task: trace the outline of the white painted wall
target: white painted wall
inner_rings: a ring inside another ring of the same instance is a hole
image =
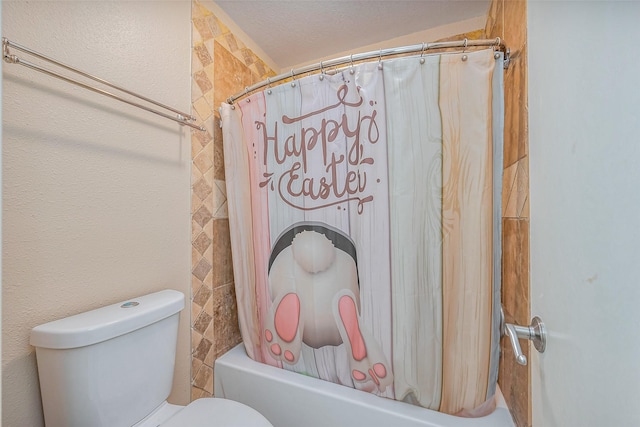
[[[182,314],[177,365],[172,401],[183,404],[189,401],[190,337],[189,329],[190,249],[190,133],[173,122],[16,65],[3,65],[3,181],[2,398],[2,425],[38,427],[43,424],[34,351],[28,342],[30,329],[41,323],[164,288],[176,288],[187,295],[186,309]],[[190,1],[120,1],[6,1],[2,3],[2,35],[18,43],[180,109],[190,110]]]
[[[640,426],[640,340],[637,335],[640,322],[640,125],[640,58],[635,51],[635,44],[640,38],[640,3],[616,1],[573,2],[569,1],[528,1],[531,216],[531,310],[546,322],[550,335],[546,353],[532,358],[533,427],[601,426]]]

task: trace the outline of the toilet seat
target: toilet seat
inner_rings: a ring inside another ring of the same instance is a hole
[[[267,419],[254,409],[241,403],[226,399],[218,398],[203,398],[194,401],[165,422],[160,425],[160,427],[183,427],[187,426],[192,427],[274,427]]]

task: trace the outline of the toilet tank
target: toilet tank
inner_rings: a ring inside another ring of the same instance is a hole
[[[164,290],[55,321],[35,327],[31,333],[30,342],[36,349],[37,362],[46,427],[130,427],[145,417],[166,400],[171,391],[178,333],[179,313],[184,308],[184,294],[174,290]]]

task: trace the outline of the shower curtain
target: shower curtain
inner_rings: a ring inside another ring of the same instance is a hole
[[[222,104],[223,138],[234,272],[240,328],[247,354],[257,361],[450,414],[477,416],[492,411],[497,377],[499,341],[501,175],[502,167],[502,58],[491,49],[473,52],[412,56],[349,66],[333,75],[318,74],[297,79],[238,101],[236,106]]]

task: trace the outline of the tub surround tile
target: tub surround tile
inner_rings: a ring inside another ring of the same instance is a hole
[[[202,232],[198,236],[195,240],[194,239],[193,245],[200,254],[203,254],[210,246],[212,242],[212,238],[211,240],[206,234]]]
[[[192,112],[207,132],[191,131],[192,168],[192,257],[194,264],[192,272],[192,310],[191,314],[192,332],[192,363],[191,376],[192,388],[191,399],[211,396],[212,388],[212,365],[207,366],[205,361],[212,348],[213,337],[208,335],[212,320],[212,267],[213,175],[213,134],[211,102],[213,91],[212,71],[213,67],[212,46],[213,35],[209,25],[207,11],[194,2],[192,9],[193,26],[192,37],[193,44],[192,61]]]
[[[231,252],[230,236],[229,223],[228,219],[216,219],[214,222],[214,228],[213,245],[216,249],[214,255],[213,264],[214,270],[213,285],[214,289],[218,287],[229,283],[233,281],[233,274]]]
[[[212,189],[211,185],[207,183],[204,177],[200,179],[193,185],[192,189],[195,195],[196,195],[202,200],[203,200],[212,193]]]
[[[213,364],[216,357],[241,340],[237,324],[237,310],[234,297],[230,297],[233,285],[224,164],[218,107],[227,97],[262,79],[275,74],[250,50],[205,6],[196,1],[192,7],[192,112],[207,132],[191,131],[192,167],[192,348],[192,400],[202,397],[210,397],[213,390]],[[214,286],[225,288],[214,295]],[[221,304],[230,306],[225,309]]]
[[[208,325],[207,326],[207,330],[211,328],[209,328],[213,322],[213,316],[214,312],[213,307],[213,289],[208,286],[207,287],[209,291],[209,296],[207,300],[203,306],[203,309],[204,313],[208,314],[211,319]],[[205,337],[209,338],[206,331],[205,332]],[[213,337],[210,338],[213,339]]]
[[[213,63],[213,59],[210,52],[207,48],[206,43],[198,43],[200,44],[195,44],[193,48],[193,53],[194,51],[196,57],[200,60],[202,67],[205,67]]]
[[[438,42],[457,41],[465,39],[463,38],[474,39],[485,39],[485,29],[480,29],[472,31],[468,32],[459,34],[452,36],[436,40],[433,41]],[[459,48],[451,48],[449,49],[441,49],[437,52],[458,51],[461,49]]]
[[[212,34],[214,38],[217,38],[223,35],[223,28],[227,29],[226,28],[214,15],[211,14],[207,16],[207,24],[208,24]]]
[[[507,166],[511,165],[528,155],[528,121],[527,98],[526,89],[527,85],[526,60],[526,52],[523,48],[515,51],[511,49],[511,59],[509,67],[505,72],[505,139],[504,164]]]
[[[503,243],[502,304],[504,308],[506,322],[522,325],[528,325],[530,321],[529,308],[530,304],[529,293],[529,219],[504,218],[503,223]],[[529,365],[523,366],[517,364],[509,341],[504,336],[501,342],[502,357],[499,374],[500,384],[517,426],[531,427],[530,402],[530,372]],[[521,339],[520,343],[524,354],[529,358],[530,350],[530,343]]]
[[[529,413],[530,409],[528,404],[529,394],[526,387],[523,387],[522,381],[529,383],[530,371],[528,367],[517,364],[510,344],[506,337],[502,337],[501,344],[502,357],[504,360],[500,367],[499,374],[501,381],[500,388],[507,390],[503,392],[506,401],[509,402],[509,406],[515,425],[519,427],[526,426],[531,426],[528,420],[530,418]],[[521,342],[522,351],[529,361],[530,358],[530,346]]]
[[[207,145],[203,147],[193,160],[193,165],[199,169],[203,173],[207,172],[213,165],[213,161],[212,157],[213,151],[213,143],[211,140]]]
[[[235,297],[235,286],[233,282],[214,289],[213,303],[214,315],[214,319],[221,319],[219,322],[214,321],[214,337],[215,335],[214,347],[216,350],[216,357],[220,356],[240,342],[241,340],[237,317],[237,305]]]
[[[210,169],[203,174],[202,175],[202,179],[204,179],[205,183],[211,188],[213,187],[214,181],[213,175],[214,173],[213,169]]]
[[[218,124],[217,130],[214,134],[213,139],[213,151],[214,159],[221,159],[221,161],[216,161],[213,166],[214,178],[221,181],[225,181],[225,175],[224,154],[222,136],[222,130],[219,126],[220,120],[219,113],[216,112],[214,116],[214,122]]]
[[[218,106],[230,96],[241,91],[246,87],[252,85],[253,79],[251,70],[236,57],[216,41],[214,45],[214,60],[218,69],[224,70],[224,73],[214,73],[214,105]]]
[[[202,286],[202,281],[201,281],[194,276],[192,274],[191,292],[191,296],[193,299],[193,296],[197,294]]]
[[[197,293],[193,295],[193,302],[199,305],[202,309],[205,305],[212,295],[213,291],[206,286],[201,286]]]
[[[214,205],[213,195],[211,194],[204,199],[202,203],[202,207],[206,208],[207,211],[211,213],[211,219],[213,219]]]
[[[213,218],[211,213],[209,209],[208,210],[206,206],[202,205],[194,214],[192,219],[202,227],[204,227],[205,223],[206,223]]]
[[[213,392],[213,381],[209,381],[213,378],[213,369],[205,364],[203,364],[198,371],[195,377],[193,385],[205,391],[211,395]]]
[[[201,259],[201,258],[198,254],[196,249],[192,247],[192,257],[191,255],[192,271],[196,267]]]
[[[193,78],[201,90],[204,95],[213,89],[213,85],[207,76],[204,70],[201,70],[194,73]],[[208,117],[211,112],[210,104],[207,104],[209,114],[206,116]],[[203,97],[202,99],[206,102],[206,99]]]
[[[211,322],[212,318],[209,314],[204,311],[201,311],[200,314],[196,320],[193,325],[193,328],[204,335],[204,334],[208,327]]]
[[[521,212],[520,213],[520,217],[524,218],[528,218],[530,217],[529,204],[529,196],[527,193],[527,197],[525,201]]]
[[[213,188],[214,188],[214,205],[213,209],[214,213],[214,219],[227,219],[228,217],[227,203],[226,190],[226,186],[224,181],[215,180]]]
[[[191,402],[200,398],[207,397],[205,394],[204,390],[202,390],[194,386],[192,386],[191,389]]]
[[[214,131],[213,128],[213,116],[211,115],[209,116],[208,116],[206,121],[198,123],[200,125],[205,128],[209,138],[208,143],[212,143],[212,139],[211,134],[212,136]],[[208,97],[212,97],[212,96],[211,92],[206,95]]]
[[[503,219],[502,304],[507,322],[528,326],[530,320],[529,301],[529,220],[528,114],[527,61],[527,35],[526,0],[492,0],[485,28],[487,38],[501,37],[510,49],[511,59],[509,67],[504,73],[505,106],[504,166],[503,183]],[[499,383],[517,427],[531,427],[530,367],[518,365],[515,361],[510,344],[504,337],[501,342],[502,356],[500,360]],[[520,341],[524,354],[529,357],[529,344]]]
[[[529,252],[529,219],[503,218],[503,234],[502,238],[503,244],[502,301],[507,322],[515,322],[520,325],[528,325],[530,320],[529,315]]]
[[[529,191],[529,186],[528,157],[524,157],[514,164],[508,167],[504,172],[503,197],[505,201],[503,208],[503,217],[517,218],[524,217],[528,217],[528,213],[524,216],[524,207],[528,199]]]
[[[205,359],[204,362],[207,366],[213,366],[216,358],[216,347],[214,344],[210,350]],[[210,325],[210,328],[213,329],[213,325]],[[211,335],[213,335],[213,332],[211,332]]]
[[[518,168],[516,178],[516,188],[517,192],[516,197],[516,216],[519,218],[529,218],[528,211],[525,213],[524,207],[528,200],[529,192],[529,167],[528,156],[521,158],[518,162]]]
[[[191,187],[193,190],[193,186],[204,176],[202,172],[197,168],[190,168],[191,170]],[[197,154],[199,151],[195,153]],[[192,147],[193,149],[193,144]]]
[[[202,258],[200,260],[194,269],[193,268],[192,274],[196,277],[201,280],[205,280],[204,279],[209,272],[210,272],[212,267],[206,259]]]
[[[204,123],[211,114],[211,109],[204,97],[200,97],[192,105],[193,109],[196,113],[196,117],[200,123]]]
[[[192,328],[191,331],[191,345],[192,355],[195,355],[196,352],[200,345],[201,345],[202,335],[200,334]],[[202,359],[198,358],[200,361],[202,361]]]
[[[213,38],[213,34],[210,27],[209,23],[207,21],[207,17],[203,16],[201,17],[193,18],[193,24],[196,29],[202,40],[208,40]]]
[[[502,193],[503,202],[502,205],[502,217],[507,217],[507,205],[508,207],[512,191],[514,191],[517,168],[517,164],[513,164],[505,168],[503,172]]]
[[[196,155],[212,140],[211,134],[197,130],[193,130],[191,133],[192,151],[192,157],[196,158]]]
[[[208,353],[212,346],[212,342],[209,340],[203,337],[201,337],[193,353],[193,357],[198,359],[202,361],[204,361]]]
[[[191,368],[192,372],[198,372],[203,363],[201,360],[194,358],[192,358]]]
[[[527,76],[527,37],[526,0],[493,0],[490,9],[485,30],[488,38],[501,37],[506,43],[510,50],[510,64],[504,75],[505,86],[505,150],[504,165],[508,167],[528,155],[528,111],[527,107],[528,99]]]
[[[209,223],[202,228],[202,230],[206,235],[212,239],[213,237],[213,221],[210,221]]]

